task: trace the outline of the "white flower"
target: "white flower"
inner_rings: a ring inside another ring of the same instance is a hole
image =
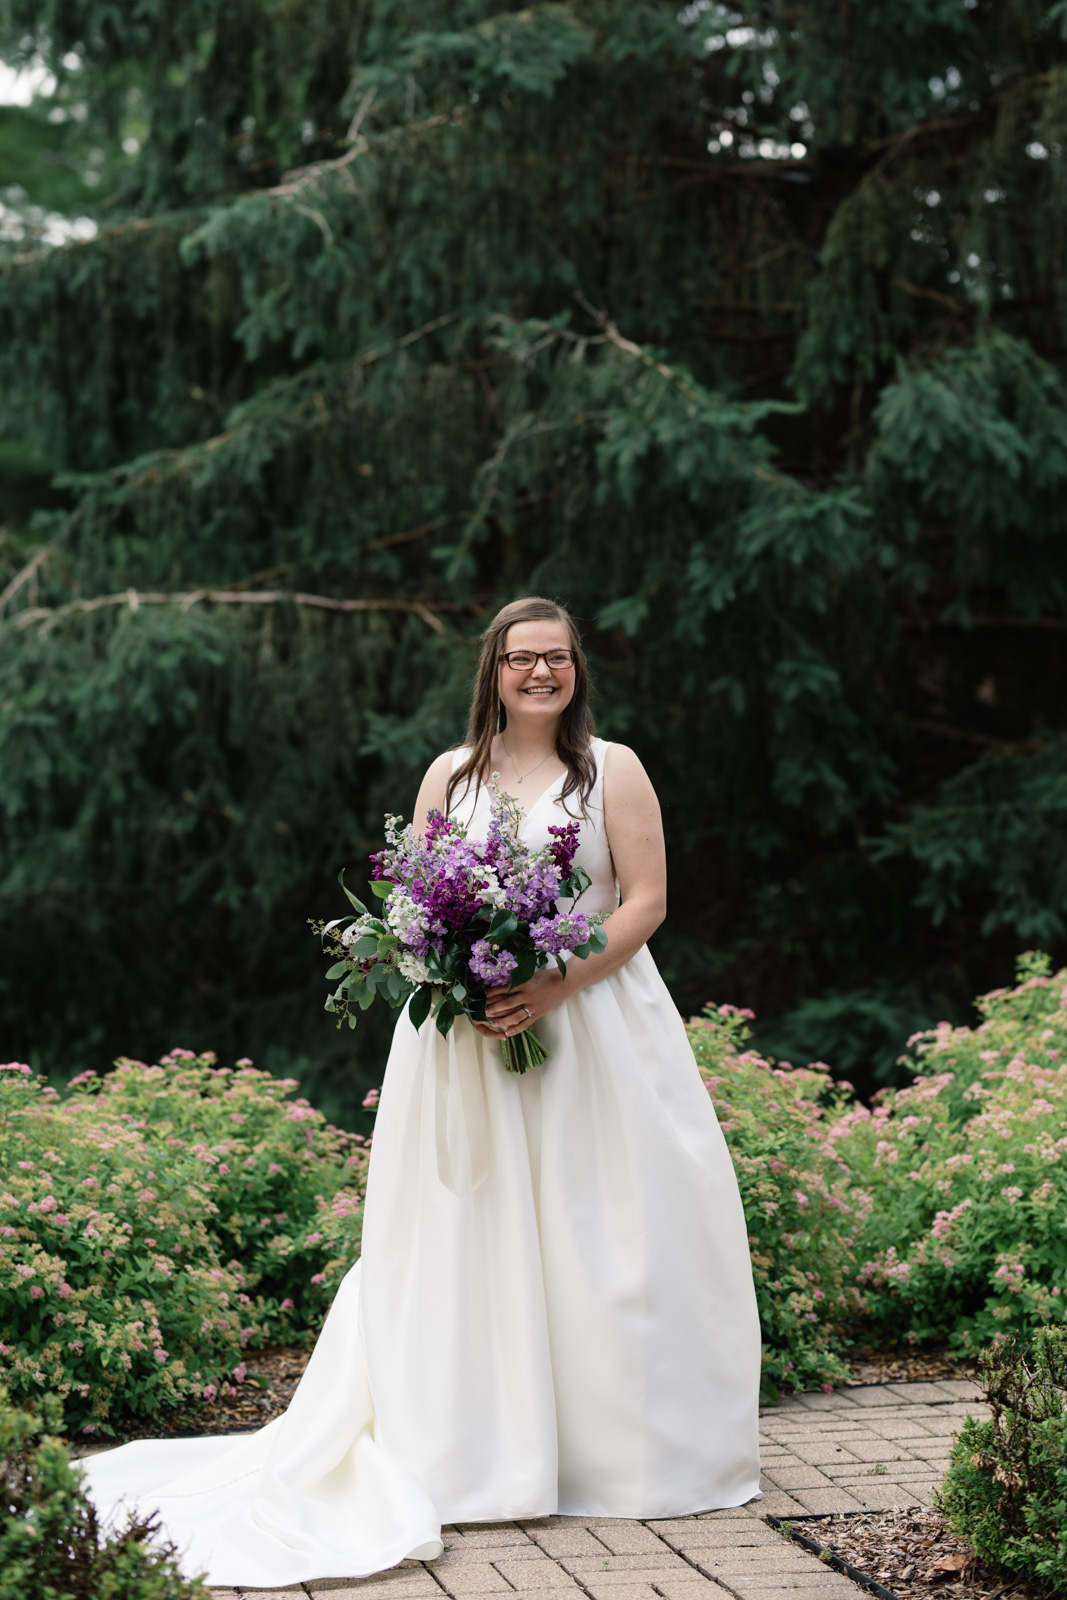
[[[400,888],[396,887],[391,892],[386,902],[384,914],[388,927],[403,942],[412,943],[429,930],[429,921],[426,910]]]
[[[429,972],[427,963],[421,958],[408,951],[399,951],[397,961],[397,966],[402,976],[414,984],[420,984],[428,980]]]
[[[500,884],[499,879],[494,871],[488,870],[486,874],[486,882],[484,887],[479,891],[483,902],[496,908],[501,908],[506,902],[506,891]]]
[[[350,947],[362,937],[367,930],[367,925],[370,917],[356,919],[341,935],[341,943],[346,947]]]

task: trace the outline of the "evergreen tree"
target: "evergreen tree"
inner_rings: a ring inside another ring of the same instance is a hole
[[[334,907],[334,872],[365,860],[385,809],[410,808],[420,768],[461,733],[465,682],[482,618],[518,592],[559,594],[583,620],[597,679],[600,731],[635,745],[664,798],[672,876],[672,916],[655,945],[681,1007],[725,997],[777,1018],[772,1043],[890,1074],[901,1032],[997,981],[1019,941],[1064,942],[1067,737],[1060,687],[1067,600],[1067,398],[1063,378],[1067,4],[1022,0],[770,0],[754,6],[589,0],[511,7],[479,0],[185,0],[0,0],[0,57],[49,62],[107,172],[96,238],[57,249],[20,246],[0,268],[0,437],[53,485],[32,518],[10,511],[0,579],[0,998],[11,1048],[60,1064],[183,1043],[319,1062],[339,1097],[380,1073],[382,1035],[336,1036],[319,1017],[321,964],[303,919]]]

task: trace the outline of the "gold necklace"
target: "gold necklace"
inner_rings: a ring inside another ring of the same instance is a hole
[[[524,775],[519,774],[517,766],[501,733],[501,742],[516,774],[517,782],[520,784],[545,764],[550,757],[556,751],[550,750],[546,755],[536,766],[532,768]]]

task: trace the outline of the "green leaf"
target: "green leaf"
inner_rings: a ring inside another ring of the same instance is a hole
[[[575,899],[579,898],[591,885],[591,878],[584,868],[579,865],[574,865],[568,877],[561,883],[561,891]]]
[[[507,938],[518,929],[518,920],[515,914],[502,908],[497,911],[490,924],[488,936],[496,942]]]
[[[436,1018],[436,1026],[442,1036],[447,1036],[451,1030],[455,1019],[454,1014],[447,1004],[442,1004],[438,1011]]]
[[[340,960],[332,965],[328,970],[325,975],[327,982],[333,980],[349,973],[351,969],[347,960]]]
[[[344,883],[344,871],[347,869],[341,869],[338,875],[338,880],[347,898],[356,911],[363,915],[367,914],[367,907],[355,896],[351,892]]]
[[[529,980],[537,969],[538,959],[538,952],[532,949],[526,949],[518,955],[518,964],[512,975],[509,988],[516,988]]]
[[[379,937],[377,944],[377,953],[381,956],[387,955],[399,942],[398,938],[392,933],[388,933]]]
[[[462,984],[457,982],[453,984],[451,992],[451,997],[458,1002],[464,1002],[468,993]]]
[[[371,882],[370,887],[372,892],[378,897],[383,899],[387,897],[394,887],[393,883],[385,880],[376,880]]]
[[[429,1014],[433,998],[431,988],[427,985],[421,985],[414,993],[409,1004],[408,1013],[409,1020],[416,1031],[420,1029]]]
[[[567,973],[567,964],[561,955],[557,954],[553,957],[563,978],[566,979]]]

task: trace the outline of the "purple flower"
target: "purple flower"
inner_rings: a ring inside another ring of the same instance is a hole
[[[561,877],[567,876],[571,870],[580,840],[580,824],[575,820],[563,826],[550,826],[547,832],[554,837],[550,848],[551,854]]]
[[[518,964],[517,959],[507,950],[494,950],[485,938],[475,942],[472,948],[469,960],[471,972],[487,989],[506,984]]]
[[[427,848],[431,848],[440,836],[454,834],[454,825],[452,819],[447,819],[439,809],[433,809],[428,814],[426,831],[424,837]]]
[[[547,954],[559,954],[583,944],[589,939],[590,933],[588,922],[584,914],[575,912],[571,913],[565,912],[552,917],[543,917],[531,925],[530,932],[535,948]]]
[[[529,921],[546,916],[554,906],[560,894],[560,878],[554,863],[535,856],[519,855],[498,869],[501,884],[505,892],[505,907],[521,921]]]
[[[485,880],[481,873],[482,864],[475,849],[462,840],[450,839],[446,850],[435,854],[425,878],[414,878],[410,885],[411,896],[427,913],[433,932],[438,933],[464,928],[482,903],[480,891],[476,885]]]

